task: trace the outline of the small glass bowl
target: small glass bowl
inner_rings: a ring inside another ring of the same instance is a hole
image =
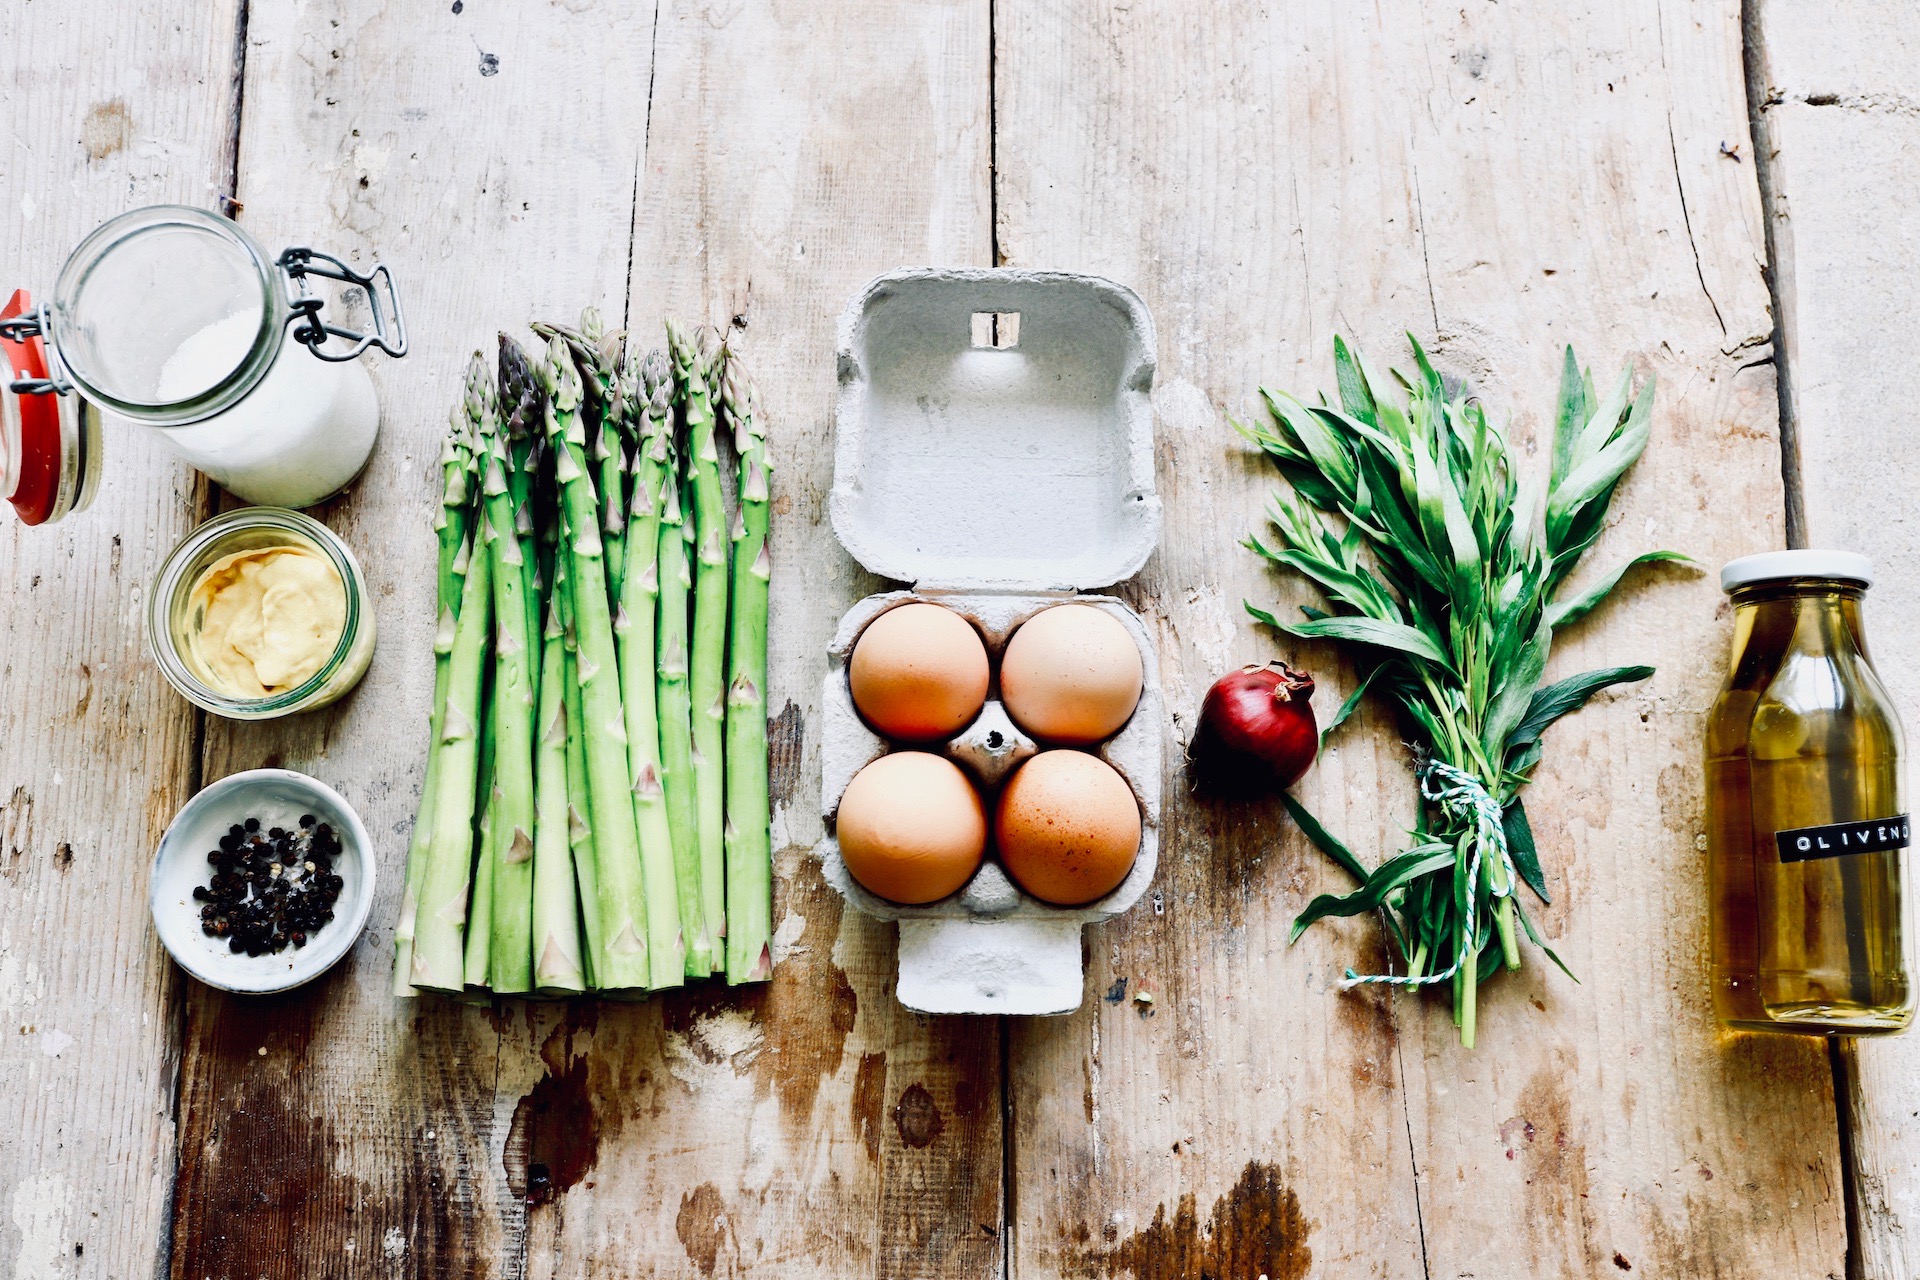
[[[358,562],[344,542],[327,527],[295,510],[270,507],[246,507],[213,518],[189,534],[164,561],[148,597],[148,641],[165,677],[182,696],[209,712],[235,720],[270,719],[327,706],[351,690],[367,672],[375,644],[376,629],[367,586]],[[295,688],[263,698],[235,698],[208,685],[190,651],[191,593],[201,574],[219,559],[240,552],[288,546],[300,547],[321,553],[332,563],[346,590],[345,627],[334,651],[313,677]]]

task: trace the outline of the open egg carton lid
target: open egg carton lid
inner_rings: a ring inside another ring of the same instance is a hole
[[[857,561],[877,575],[926,589],[1061,592],[1121,583],[1142,568],[1157,543],[1161,510],[1155,484],[1150,392],[1155,366],[1155,332],[1146,307],[1133,291],[1098,277],[1070,273],[999,269],[916,269],[892,272],[871,282],[845,310],[839,323],[835,471],[829,510],[836,535]]]
[[[1118,617],[1141,648],[1146,687],[1129,724],[1094,751],[1123,774],[1142,806],[1143,840],[1130,875],[1108,895],[1080,907],[1049,906],[1021,893],[991,856],[962,890],[938,903],[909,907],[878,898],[853,881],[830,834],[819,845],[825,878],[862,912],[900,922],[898,999],[909,1008],[942,1013],[1058,1014],[1077,1008],[1083,997],[1081,925],[1125,912],[1146,892],[1156,868],[1164,727],[1153,640],[1141,620],[1117,599],[1074,594],[1124,581],[1142,568],[1157,542],[1162,509],[1155,488],[1151,391],[1156,349],[1151,317],[1133,292],[1097,276],[1021,270],[921,269],[892,272],[871,282],[844,312],[839,326],[835,478],[829,508],[837,537],[861,565],[962,613],[982,632],[996,658],[1010,633],[1035,612],[1071,597]],[[844,617],[832,644],[823,705],[823,807],[830,824],[852,775],[889,748],[853,707],[845,666],[862,629],[881,613],[916,596],[897,592],[866,598]],[[994,698],[971,727],[940,748],[990,789],[1039,747],[1018,730]]]

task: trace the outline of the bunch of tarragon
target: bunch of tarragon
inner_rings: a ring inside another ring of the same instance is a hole
[[[1417,378],[1392,374],[1406,408],[1380,394],[1388,388],[1359,355],[1335,339],[1338,404],[1313,404],[1263,388],[1267,421],[1235,428],[1272,458],[1292,488],[1276,497],[1269,516],[1278,541],[1247,540],[1250,549],[1311,579],[1329,596],[1333,610],[1304,609],[1305,621],[1287,623],[1248,603],[1255,618],[1295,635],[1351,644],[1363,677],[1326,729],[1331,733],[1370,687],[1404,714],[1423,803],[1409,847],[1370,870],[1289,795],[1285,802],[1309,839],[1362,883],[1351,894],[1318,896],[1294,921],[1293,938],[1319,918],[1381,911],[1405,972],[1347,976],[1347,984],[1448,985],[1462,1044],[1474,1043],[1477,986],[1500,969],[1521,966],[1516,927],[1563,969],[1567,968],[1542,942],[1515,892],[1518,879],[1546,902],[1547,890],[1520,794],[1540,760],[1544,729],[1605,687],[1651,676],[1648,666],[1607,667],[1542,685],[1554,633],[1596,608],[1633,564],[1687,558],[1671,551],[1650,551],[1606,573],[1584,590],[1563,595],[1568,578],[1601,531],[1613,492],[1648,442],[1654,382],[1649,376],[1635,395],[1630,367],[1603,398],[1567,349],[1545,489],[1520,486],[1506,440],[1475,399],[1448,391],[1416,340]]]

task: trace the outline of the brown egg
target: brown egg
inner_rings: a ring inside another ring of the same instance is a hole
[[[835,831],[845,865],[859,883],[881,897],[908,905],[931,902],[955,892],[967,882],[983,858],[988,827],[980,795],[960,768],[947,759],[929,753],[907,751],[888,754],[867,765],[850,782],[839,803]]]
[[[1022,889],[1039,899],[1059,905],[1078,905],[1093,901],[1118,887],[1133,866],[1141,841],[1141,815],[1131,788],[1116,770],[1093,755],[1073,750],[1052,750],[1031,758],[1012,775],[1000,798],[994,822],[1000,862]]]
[[[988,657],[980,636],[961,615],[940,606],[923,602],[901,605],[882,614],[865,628],[854,647],[849,670],[853,701],[863,716],[881,735],[916,743],[949,738],[964,728],[982,711],[988,687]]]
[[[1139,649],[1126,627],[1111,614],[1089,605],[1071,604],[1052,607],[1032,617],[1014,632],[1003,656],[1000,673],[1001,698],[1010,716],[1025,730],[1040,740],[1071,745],[1091,745],[1112,736],[1126,723],[1138,703],[1143,687],[1143,668]]]

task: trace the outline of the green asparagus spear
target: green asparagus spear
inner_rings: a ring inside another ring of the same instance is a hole
[[[678,867],[686,869],[685,883],[701,890],[702,931],[708,944],[709,966],[718,940],[706,926],[706,894],[702,876],[692,758],[693,754],[688,675],[688,625],[692,585],[688,533],[678,461],[670,419],[649,447],[666,455],[656,460],[661,472],[658,553],[658,598],[655,633],[656,709],[661,749],[661,777],[671,841]]]
[[[656,624],[660,585],[658,551],[666,491],[673,485],[670,373],[663,355],[656,351],[642,364],[631,350],[622,388],[630,398],[627,418],[641,426],[628,524],[629,566],[616,621],[637,820],[646,867],[651,929],[665,928],[655,907],[674,903],[678,931],[684,939],[684,971],[689,976],[704,976],[713,971],[713,944],[707,929],[700,889],[698,850],[691,840],[678,839],[668,810],[662,776],[662,734],[657,693]],[[678,569],[684,582],[683,557]]]
[[[733,431],[740,469],[738,514],[733,534],[729,680],[726,714],[726,972],[729,983],[765,981],[771,977],[771,851],[767,727],[767,616],[771,564],[768,546],[770,463],[754,390],[729,350],[722,382],[722,405]]]
[[[711,330],[702,326],[696,340],[678,325],[668,322],[668,334],[686,420],[688,472],[696,555],[689,683],[692,725],[694,791],[703,891],[710,933],[716,940],[726,937],[724,821],[725,817],[724,764],[725,664],[728,617],[728,528],[719,473],[719,459],[709,383],[714,373],[715,340]]]
[[[567,735],[566,754],[569,844],[580,907],[583,942],[582,967],[590,989],[601,985],[597,976],[605,962],[600,926],[593,832],[588,817],[590,810],[583,728],[584,716],[577,669],[577,647],[573,614],[571,578],[567,570],[568,556],[560,555],[555,562],[554,592],[560,611],[563,633]]]
[[[515,536],[520,543],[525,581],[526,634],[534,638],[541,634],[543,619],[540,606],[544,586],[539,580],[539,559],[536,553],[535,485],[543,425],[540,408],[542,395],[532,364],[524,349],[509,334],[499,333],[498,388],[498,419],[509,453],[508,483],[513,502]],[[537,686],[538,668],[535,664],[531,671]]]
[[[488,548],[492,561],[496,630],[494,687],[494,779],[491,842],[481,852],[491,858],[491,941],[487,984],[496,993],[519,993],[532,989],[532,930],[534,801],[533,744],[536,703],[534,664],[537,660],[527,629],[531,523],[524,544],[517,530],[515,499],[508,482],[509,453],[499,429],[497,395],[484,359],[476,353],[468,375],[468,412],[476,421],[485,461],[482,487]]]
[[[625,415],[626,399],[617,388],[625,335],[605,332],[597,310],[589,306],[582,315],[581,330],[591,352],[591,376],[598,391],[599,427],[593,439],[593,457],[596,463],[601,506],[603,551],[611,604],[620,601],[628,555],[626,532],[628,462],[627,437],[630,427]],[[589,361],[582,361],[582,369],[588,368]]]
[[[563,338],[572,352],[582,378],[586,409],[597,428],[590,433],[589,448],[602,517],[603,560],[610,591],[610,605],[620,601],[626,560],[625,516],[627,508],[627,444],[631,426],[626,417],[626,401],[619,388],[625,334],[607,331],[597,307],[584,308],[578,329],[547,323],[534,323],[533,330],[544,339]]]
[[[557,599],[549,605],[543,640],[539,714],[536,722],[539,736],[535,760],[536,818],[532,889],[533,983],[538,991],[549,994],[577,993],[585,988],[580,948],[579,915],[570,848],[567,753],[566,685],[564,635]]]
[[[433,803],[439,770],[440,746],[461,590],[467,569],[470,504],[468,421],[462,406],[455,406],[439,460],[443,473],[443,491],[435,522],[439,553],[434,693],[430,713],[429,749],[423,778],[421,802],[410,840],[406,882],[395,937],[394,995],[411,996],[412,953],[418,905],[431,842]]]
[[[650,957],[646,932],[640,854],[629,780],[627,745],[602,551],[597,503],[587,465],[585,429],[579,414],[581,387],[578,370],[565,342],[556,337],[549,345],[542,371],[548,396],[546,428],[568,525],[568,550],[575,620],[598,894],[606,964],[595,973],[603,988],[636,988],[680,982],[682,958],[677,947],[668,956]]]
[[[491,556],[474,550],[469,555],[451,660],[433,803],[433,825],[416,922],[411,975],[415,988],[458,993],[463,989],[463,936],[472,871],[473,825],[477,785],[482,686],[492,622]]]
[[[471,892],[467,908],[467,927],[464,940],[464,986],[469,995],[478,995],[483,1001],[489,990],[493,921],[491,904],[497,859],[494,855],[494,836],[500,796],[495,785],[494,758],[496,747],[494,703],[489,699],[484,709],[479,776],[481,815],[471,841],[475,853]]]
[[[480,735],[477,758],[475,815],[469,824],[467,838],[471,856],[470,888],[466,905],[464,994],[471,1001],[486,1002],[491,933],[491,888],[494,859],[490,856],[494,812],[496,807],[494,792],[495,722],[496,709],[492,693],[494,666],[490,639],[481,693]],[[476,535],[484,532],[485,517],[483,509],[476,509]],[[491,555],[476,545],[475,555],[491,563]]]

